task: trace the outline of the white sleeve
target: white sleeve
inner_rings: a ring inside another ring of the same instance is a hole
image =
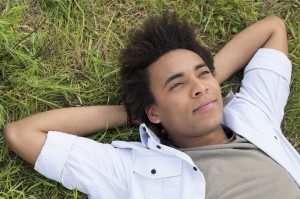
[[[126,196],[127,194],[126,176],[122,159],[120,156],[118,149],[108,144],[102,144],[87,138],[79,137],[72,135],[59,132],[52,132],[48,132],[46,141],[38,158],[35,165],[35,170],[47,177],[61,183],[68,189],[77,189],[82,192],[88,194],[90,198],[117,198],[120,196]]]
[[[287,102],[289,94],[289,87],[291,76],[292,65],[290,61],[285,54],[279,51],[272,49],[263,48],[258,50],[247,66],[244,71],[244,76],[239,93],[237,93],[236,97],[247,101],[261,110],[273,124],[274,126],[279,127],[284,115],[284,108]]]

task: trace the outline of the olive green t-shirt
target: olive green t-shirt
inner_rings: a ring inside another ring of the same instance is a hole
[[[263,152],[247,140],[236,134],[232,134],[232,137],[223,143],[216,145],[209,145],[200,147],[184,149],[179,149],[189,155],[204,175],[206,180],[206,199],[284,199],[300,199],[300,189],[286,170]]]

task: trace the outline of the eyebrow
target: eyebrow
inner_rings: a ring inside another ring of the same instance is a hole
[[[205,66],[208,66],[204,63],[200,64],[195,66],[195,70],[197,70]]]
[[[173,80],[184,76],[184,74],[182,73],[178,73],[174,75],[173,75],[167,79],[164,85],[165,88],[169,82],[173,81]],[[195,69],[196,71],[205,66],[207,65],[205,63],[201,63],[201,64],[195,66]]]

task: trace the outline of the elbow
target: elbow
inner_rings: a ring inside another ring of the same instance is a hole
[[[46,134],[38,131],[35,131],[31,129],[26,129],[26,125],[24,125],[18,121],[17,121],[6,125],[3,130],[3,134],[5,142],[6,142],[10,149],[23,159],[33,165],[34,165],[37,158],[41,150],[43,144],[46,139]]]
[[[281,30],[285,32],[286,32],[286,26],[285,21],[281,18],[277,16],[273,15],[274,16],[270,16],[268,17],[274,25],[274,28],[277,30]]]
[[[3,129],[3,136],[5,141],[8,145],[8,146],[12,147],[14,144],[16,140],[17,136],[17,130],[18,132],[16,125],[14,123],[10,123],[6,125]]]
[[[288,41],[286,27],[284,20],[279,17],[275,16],[270,16],[267,18],[268,22],[266,25],[269,24],[270,30],[270,36],[268,40],[265,44],[264,47],[271,48],[278,50],[282,52],[287,56],[288,56]]]

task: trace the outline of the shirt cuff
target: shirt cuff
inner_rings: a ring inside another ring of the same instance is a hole
[[[74,142],[77,137],[77,136],[55,131],[49,131],[47,135],[47,138],[43,147],[36,161],[34,169],[46,177],[56,181],[61,182],[61,175],[62,173],[70,152]]]
[[[276,73],[284,78],[290,85],[291,74],[292,68],[292,64],[288,57],[282,52],[274,49],[266,48],[260,48],[256,53],[248,64],[244,71],[244,74],[253,69],[263,69],[271,71]]]

